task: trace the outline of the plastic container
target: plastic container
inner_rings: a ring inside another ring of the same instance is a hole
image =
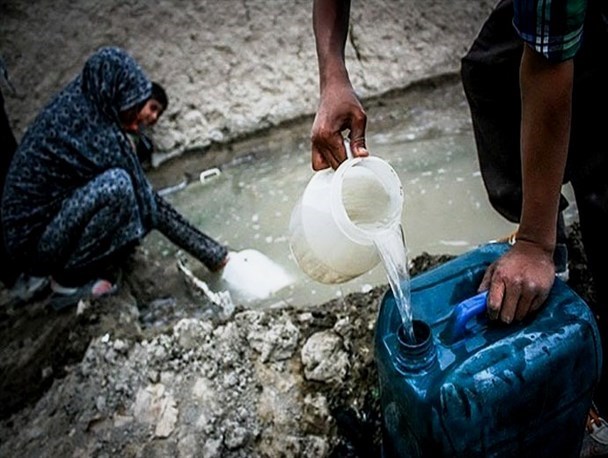
[[[383,298],[376,329],[375,352],[379,376],[383,422],[383,453],[385,457],[534,457],[545,456],[578,457],[593,391],[599,379],[602,358],[599,334],[594,317],[585,302],[558,278],[546,303],[536,314],[519,323],[507,325],[487,320],[485,313],[485,295],[476,295],[476,289],[487,266],[508,249],[508,244],[488,244],[411,279],[411,295],[414,317],[415,345],[403,343],[401,321],[390,289]]]
[[[236,252],[231,251],[229,255],[230,259],[221,273],[221,285],[229,290],[236,300],[246,302],[259,301],[270,297],[293,283],[293,278],[278,264],[264,254],[254,249],[247,249]]]
[[[307,185],[299,201],[292,211],[290,223],[290,248],[301,270],[314,280],[328,284],[345,282],[374,268],[381,261],[372,239],[400,224],[404,200],[403,187],[397,174],[389,164],[380,158],[371,156],[363,158],[350,158],[343,162],[336,170],[328,169],[316,172]]]

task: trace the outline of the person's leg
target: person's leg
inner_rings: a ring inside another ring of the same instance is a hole
[[[12,131],[5,109],[3,96],[0,90],[0,202],[1,204],[6,174],[17,147],[17,143]],[[0,281],[7,286],[12,286],[20,273],[10,263],[5,261],[0,263]],[[2,220],[1,211],[0,213],[0,259],[7,260],[8,256],[5,246],[3,237]]]
[[[598,319],[598,325],[601,337],[604,357],[608,356],[608,270],[606,266],[608,259],[608,244],[606,239],[608,232],[608,183],[603,176],[600,189],[590,190],[588,186],[580,183],[573,183],[578,207],[582,239],[588,264],[592,275],[597,303],[591,305]],[[604,358],[601,382],[597,390],[595,399],[601,414],[605,417],[608,416],[608,364]]]
[[[142,226],[134,190],[128,173],[120,169],[110,169],[97,177],[75,193],[65,201],[60,211],[46,229],[39,242],[35,269],[39,272],[51,274],[58,283],[67,286],[81,285],[93,279],[113,263],[120,254],[142,238],[149,231]]]
[[[512,26],[513,10],[512,1],[503,1],[498,4],[484,24],[479,34],[461,63],[461,78],[470,109],[481,172],[491,205],[502,215],[511,222],[519,222],[521,204],[521,165],[519,152],[520,122],[520,104],[518,74],[522,50],[522,46]]]
[[[575,59],[575,85],[573,95],[572,129],[567,173],[571,178],[578,208],[582,239],[589,268],[593,279],[596,295],[595,304],[590,304],[598,318],[598,324],[601,337],[604,357],[602,374],[600,384],[596,390],[595,401],[600,413],[604,418],[608,418],[608,270],[605,265],[608,260],[608,245],[606,237],[608,233],[608,144],[605,133],[607,125],[606,118],[596,114],[608,104],[608,60],[605,53],[605,44],[608,39],[608,23],[604,21],[598,9],[602,3],[590,1],[585,28],[585,43]]]

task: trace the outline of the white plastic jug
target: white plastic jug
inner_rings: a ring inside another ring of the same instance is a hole
[[[387,162],[378,157],[369,156],[362,158],[349,158],[340,165],[337,170],[328,169],[316,172],[306,187],[303,194],[292,212],[290,223],[290,249],[300,269],[313,279],[326,284],[343,283],[370,270],[378,264],[380,259],[373,240],[384,232],[394,230],[396,224],[400,224],[404,199],[403,187],[397,174]]]
[[[250,302],[267,298],[293,283],[293,279],[281,266],[259,251],[252,249],[246,249],[238,252],[230,252],[229,260],[221,275],[222,284],[226,286],[229,291],[234,294],[235,299],[245,302]]]

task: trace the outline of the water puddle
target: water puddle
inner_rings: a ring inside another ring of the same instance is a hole
[[[272,157],[223,168],[221,175],[203,184],[196,182],[183,191],[166,197],[199,228],[236,251],[256,249],[283,267],[294,280],[292,285],[263,303],[267,304],[283,301],[296,305],[319,303],[356,291],[365,291],[378,284],[387,284],[382,265],[343,285],[323,285],[308,279],[298,268],[290,254],[288,239],[288,230],[290,213],[311,176],[308,146],[299,151],[279,152]],[[472,136],[464,133],[416,141],[405,142],[389,136],[385,131],[381,140],[372,136],[369,142],[370,150],[390,163],[397,172],[404,186],[405,204],[402,222],[411,257],[426,252],[434,254],[459,254],[489,240],[495,239],[511,232],[513,226],[501,219],[489,206],[477,167]],[[154,233],[146,239],[147,248],[163,256],[175,256],[176,248],[159,234]],[[204,272],[199,272],[204,279],[213,282]]]
[[[467,107],[462,98],[456,97],[456,103],[447,102],[430,108],[407,99],[408,110],[397,116],[369,110],[368,147],[371,152],[389,162],[396,171],[404,187],[405,199],[402,226],[408,245],[410,259],[424,252],[435,254],[460,254],[486,242],[509,234],[516,227],[500,217],[489,205],[479,171]],[[321,303],[357,291],[369,291],[372,287],[387,283],[387,275],[382,263],[371,271],[351,281],[337,285],[324,285],[310,279],[300,271],[291,255],[289,245],[289,218],[292,210],[313,173],[310,166],[310,148],[307,125],[305,130],[286,130],[281,133],[286,141],[268,142],[265,154],[220,166],[221,173],[214,173],[202,182],[198,179],[182,191],[165,196],[194,224],[235,251],[250,249],[258,251],[271,260],[291,279],[290,285],[262,300],[249,300],[232,291],[235,300],[246,302],[252,307],[264,307],[286,303],[296,306]],[[152,233],[145,243],[148,249],[160,256],[174,257],[177,249],[158,233]],[[224,286],[201,266],[196,272],[212,289]]]

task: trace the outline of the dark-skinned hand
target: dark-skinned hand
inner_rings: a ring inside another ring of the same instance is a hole
[[[363,157],[369,154],[366,148],[365,135],[367,116],[351,85],[347,84],[336,84],[325,89],[320,102],[313,125],[311,134],[312,150],[312,168],[316,171],[330,167],[336,169],[347,157],[344,141],[343,132],[349,131],[350,147],[354,157]]]
[[[555,278],[555,269],[552,252],[534,243],[518,239],[511,249],[500,258],[488,267],[479,287],[479,291],[489,290],[487,302],[487,311],[489,318],[494,320],[499,319],[506,323],[510,323],[514,320],[519,321],[523,319],[530,313],[538,310],[547,298]]]

